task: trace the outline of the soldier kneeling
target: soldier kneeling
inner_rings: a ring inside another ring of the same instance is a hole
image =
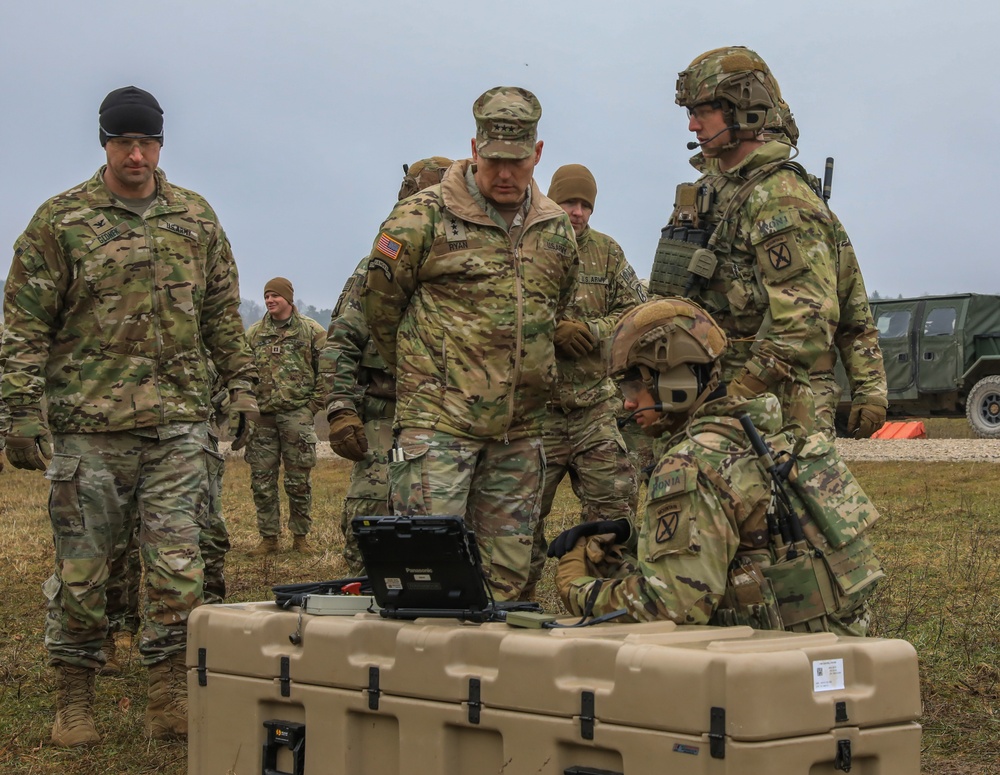
[[[883,573],[865,532],[879,515],[830,442],[817,433],[800,442],[783,429],[779,401],[769,393],[750,398],[728,396],[718,360],[727,346],[725,334],[705,311],[690,301],[672,298],[655,300],[634,308],[621,319],[611,337],[611,374],[620,378],[626,406],[646,433],[658,438],[661,455],[649,482],[647,501],[634,529],[626,520],[590,522],[569,529],[553,540],[548,556],[561,557],[555,583],[570,613],[595,616],[624,608],[630,621],[671,620],[679,624],[749,625],[761,629],[834,632],[841,635],[866,635],[868,627],[868,599]]]

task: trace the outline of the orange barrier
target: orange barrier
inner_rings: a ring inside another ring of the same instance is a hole
[[[880,430],[873,434],[872,438],[877,439],[922,439],[927,438],[926,429],[924,423],[920,421],[907,421],[905,422],[887,422]]]

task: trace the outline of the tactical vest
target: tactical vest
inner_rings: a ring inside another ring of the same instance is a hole
[[[762,536],[768,534],[760,519],[749,518],[739,525],[740,547],[731,565],[726,591],[711,623],[722,625],[747,624],[757,629],[826,630],[825,617],[840,619],[862,608],[884,573],[865,532],[881,516],[833,445],[821,432],[808,437],[799,453],[785,489],[801,525],[806,546],[799,545],[797,555],[790,559],[787,546],[779,546],[773,536],[762,542]],[[735,428],[706,420],[692,425],[687,436],[696,443],[699,433],[716,433],[732,439]],[[791,453],[789,449],[775,449],[776,459]],[[769,482],[770,474],[759,464],[762,477]],[[718,487],[722,477],[710,477]]]
[[[682,183],[677,186],[673,211],[668,225],[662,229],[650,276],[649,291],[652,296],[680,296],[697,300],[712,314],[729,306],[725,296],[736,279],[750,282],[753,278],[734,277],[739,270],[726,260],[733,248],[738,212],[760,182],[780,169],[788,169],[800,175],[815,191],[820,182],[796,162],[782,160],[756,168],[744,183],[738,186],[719,176],[707,176],[699,183]]]

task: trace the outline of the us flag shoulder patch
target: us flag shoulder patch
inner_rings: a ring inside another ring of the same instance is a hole
[[[385,256],[393,260],[397,259],[403,244],[390,237],[387,233],[383,232],[380,236],[376,244],[376,249]]]

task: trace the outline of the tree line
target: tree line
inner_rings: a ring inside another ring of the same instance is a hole
[[[239,310],[245,329],[266,315],[266,308],[263,303],[242,297]],[[317,321],[325,330],[330,326],[333,309],[318,309],[312,305],[306,305],[302,299],[295,299],[295,305],[300,313]]]

